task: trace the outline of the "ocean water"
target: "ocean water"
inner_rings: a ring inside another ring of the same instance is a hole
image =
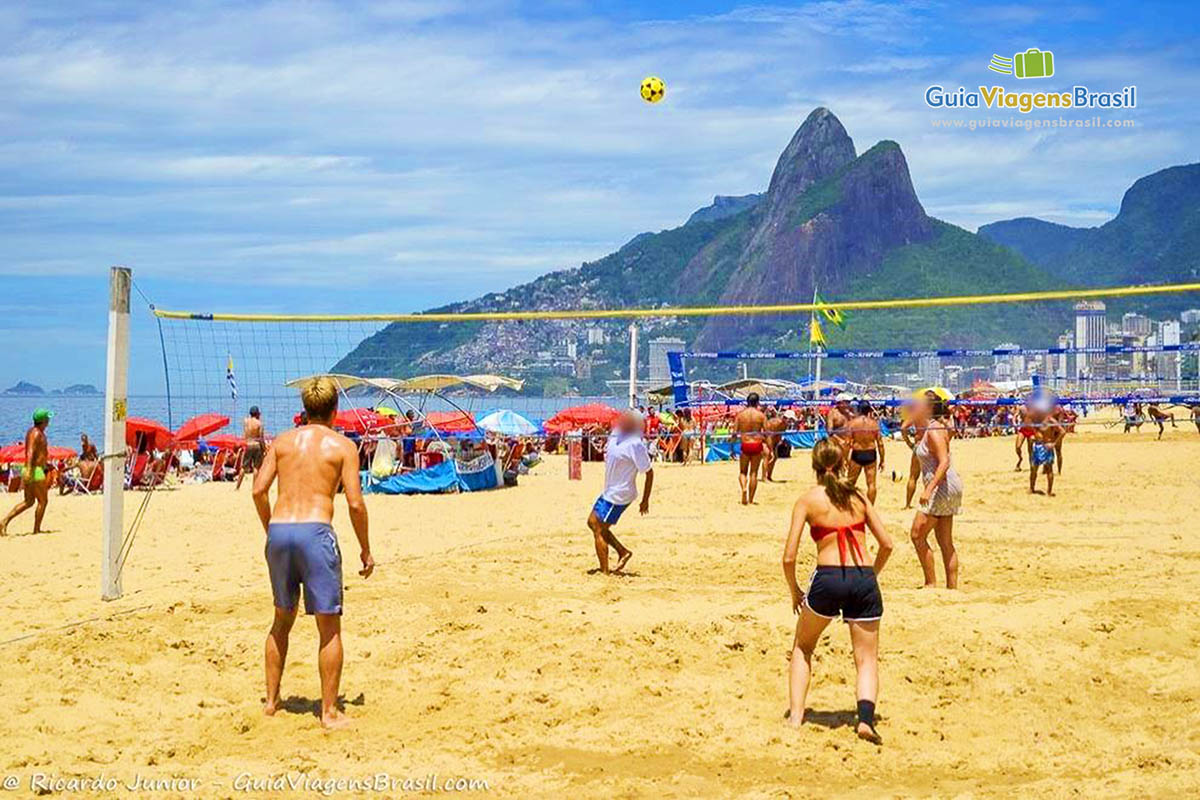
[[[55,414],[47,431],[50,444],[78,449],[80,433],[86,433],[100,448],[103,438],[103,397],[43,396],[22,396],[0,395],[0,446],[21,440],[30,425],[33,411],[41,406],[51,409]],[[128,402],[129,416],[149,417],[175,429],[194,414],[211,411],[227,415],[233,420],[225,432],[240,435],[240,422],[253,402],[259,405],[267,431],[271,433],[293,427],[293,417],[300,409],[299,401],[292,395],[265,398],[261,400],[217,401],[210,399],[172,398],[169,405],[166,395],[131,395]],[[444,398],[436,396],[408,397],[413,405],[428,411],[443,411],[458,408],[477,414],[500,408],[510,409],[536,421],[544,420],[562,408],[587,403],[603,403],[621,408],[625,401],[614,397],[557,397],[553,398],[510,396],[503,397],[483,396]],[[369,398],[353,398],[348,402],[343,398],[342,407],[372,405],[376,400]]]

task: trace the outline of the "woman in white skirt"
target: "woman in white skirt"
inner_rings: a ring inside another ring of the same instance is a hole
[[[925,587],[936,586],[935,559],[927,539],[930,531],[934,532],[944,565],[947,589],[957,589],[959,563],[952,536],[954,516],[961,510],[963,482],[951,464],[950,447],[952,432],[947,422],[949,412],[946,397],[930,389],[914,400],[910,421],[917,429],[917,443],[913,452],[919,462],[924,487],[911,528],[911,537],[923,570]]]

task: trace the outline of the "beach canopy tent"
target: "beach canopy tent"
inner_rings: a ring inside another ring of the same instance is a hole
[[[24,463],[26,459],[25,447],[23,442],[19,442],[0,448],[0,464],[17,464]],[[49,462],[63,461],[77,457],[77,452],[71,448],[55,446],[47,446],[47,458]]]
[[[139,438],[146,442],[149,448],[155,450],[167,450],[174,441],[174,435],[164,424],[146,418],[130,417],[125,420],[125,440],[128,447],[137,448]]]
[[[462,388],[493,392],[503,389],[518,391],[525,385],[521,380],[490,374],[479,374],[463,376],[443,374],[426,375],[403,379],[387,378],[370,378],[333,373],[298,378],[287,382],[285,386],[302,389],[316,379],[323,377],[332,379],[343,394],[351,390],[374,390],[389,398],[398,405],[402,403],[420,415],[416,421],[424,421],[436,435],[464,435],[478,432],[474,417],[443,396],[457,410],[424,412],[423,403],[419,406],[406,399],[406,395],[442,396],[443,391]],[[350,428],[361,433],[384,431],[400,422],[401,413],[378,405],[375,409],[351,409],[365,424]]]
[[[785,380],[764,378],[752,378],[748,377],[715,385],[711,388],[715,393],[737,399],[745,399],[751,393],[755,393],[764,399],[772,399],[798,397],[802,388],[800,384]]]
[[[467,387],[492,392],[505,388],[519,392],[524,385],[523,381],[496,375],[486,374],[463,376],[436,374],[403,379],[387,378],[371,378],[333,373],[326,373],[294,379],[285,383],[286,387],[302,389],[318,378],[327,377],[333,380],[341,391],[359,388],[373,388],[388,394],[425,393],[437,393],[449,389]]]
[[[525,383],[521,380],[490,374],[482,374],[462,376],[443,374],[433,374],[394,381],[391,391],[405,393],[429,392],[434,393],[457,388],[466,387],[482,390],[491,393],[503,388],[519,392]]]
[[[748,377],[720,383],[700,380],[688,383],[688,398],[703,398],[707,397],[730,399],[745,399],[752,391],[764,399],[777,399],[799,397],[804,390],[802,384],[780,379]],[[673,384],[651,388],[647,393],[650,403],[663,403],[672,402],[674,398]]]
[[[192,442],[217,431],[229,425],[230,421],[229,417],[214,413],[204,413],[196,416],[184,422],[174,434],[174,439],[178,442]]]
[[[480,418],[477,422],[478,427],[485,431],[507,436],[530,436],[538,434],[541,430],[540,426],[512,410],[501,409],[492,412]]]
[[[557,433],[564,433],[591,425],[612,425],[619,417],[621,412],[609,406],[602,404],[588,404],[562,409],[545,422],[544,427],[548,432]]]
[[[846,378],[842,377],[835,377],[830,379],[823,379],[819,381],[814,379],[806,379],[798,384],[800,392],[804,394],[831,395],[846,391],[850,385]]]

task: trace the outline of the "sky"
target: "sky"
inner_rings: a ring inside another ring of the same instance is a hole
[[[503,288],[610,253],[639,232],[675,227],[716,195],[762,191],[781,149],[814,106],[827,106],[841,119],[860,152],[884,138],[900,142],[926,212],[969,229],[999,219],[1030,215],[1082,227],[1105,222],[1132,181],[1159,169],[1196,160],[1200,10],[1195,3],[790,3],[402,0],[315,2],[36,2],[0,4],[0,232],[7,256],[0,263],[0,389],[22,378],[52,388],[76,382],[103,384],[108,266],[128,265],[144,297],[166,309],[310,313],[413,311]],[[1121,130],[935,129],[934,118],[1013,118],[1014,112],[945,112],[925,106],[927,86],[1036,88],[985,69],[992,54],[1009,55],[1033,47],[1054,51],[1057,75],[1036,89],[1138,87],[1138,108],[1106,115],[1135,121]],[[162,380],[154,325],[138,297],[133,326],[133,388],[152,392]],[[650,106],[638,97],[639,80],[652,73],[668,84],[665,102]]]

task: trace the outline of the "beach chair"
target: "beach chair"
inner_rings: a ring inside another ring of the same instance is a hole
[[[169,469],[169,456],[166,456],[160,460],[152,458],[148,460],[148,465],[143,474],[141,484],[136,488],[149,489],[156,488],[164,483]]]
[[[150,461],[150,455],[147,453],[137,453],[129,463],[126,474],[125,483],[125,489],[131,489],[140,486],[145,476],[146,468]]]
[[[518,440],[509,450],[504,460],[503,467],[503,471],[517,470],[521,464],[521,460],[525,451],[525,443]]]
[[[213,457],[210,480],[215,481],[219,481],[224,480],[224,470],[226,462],[230,456],[230,451],[226,449],[220,449]]]
[[[65,478],[68,492],[72,494],[78,494],[91,495],[101,492],[103,488],[103,465],[98,463],[94,468],[90,476],[86,481],[77,475],[70,475]]]

